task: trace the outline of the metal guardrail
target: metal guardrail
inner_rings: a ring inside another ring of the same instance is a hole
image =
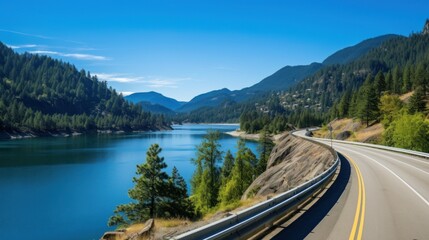
[[[294,208],[296,204],[307,198],[318,190],[322,186],[326,183],[335,172],[340,163],[338,155],[330,149],[334,153],[335,161],[330,167],[321,174],[310,180],[286,192],[244,210],[200,228],[187,232],[172,238],[177,240],[212,239],[225,239],[244,238],[257,232],[270,225],[280,217]]]
[[[385,150],[412,155],[421,157],[425,158],[429,158],[429,153],[422,152],[411,150],[393,147],[386,146],[374,144],[365,143],[348,141],[338,140],[332,140],[332,142],[348,144],[368,147]],[[331,141],[331,139],[322,138],[318,138],[303,136],[297,136],[299,137],[315,141],[315,140],[322,141]],[[297,135],[292,134],[296,137]]]

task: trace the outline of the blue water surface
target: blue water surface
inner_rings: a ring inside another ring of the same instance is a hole
[[[225,132],[237,129],[239,125],[176,125],[172,131],[164,131],[144,133],[109,135],[88,135],[72,137],[42,138],[0,141],[0,239],[99,239],[104,232],[110,230],[106,224],[116,205],[129,202],[127,191],[133,186],[131,177],[135,176],[136,165],[144,162],[147,150],[151,144],[158,143],[163,149],[162,154],[168,166],[167,172],[171,172],[173,165],[177,167],[181,175],[189,182],[195,169],[191,162],[196,153],[196,145],[200,144],[208,129],[213,129]],[[224,152],[229,149],[235,154],[237,139],[222,133],[220,143]],[[256,153],[257,142],[245,143]]]

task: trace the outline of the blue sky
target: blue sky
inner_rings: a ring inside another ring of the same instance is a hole
[[[297,65],[323,61],[329,55],[335,51],[354,44],[368,38],[391,33],[406,35],[420,31],[429,15],[429,0],[399,1],[353,1],[347,0],[303,1],[271,0],[223,1],[153,0],[127,1],[97,1],[83,0],[65,1],[42,0],[36,1],[8,0],[0,2],[0,41],[12,47],[19,52],[30,52],[48,55],[75,64],[79,69],[83,68],[98,76],[120,92],[157,91],[167,96],[186,101],[199,94],[224,87],[234,90],[252,85],[286,65]]]

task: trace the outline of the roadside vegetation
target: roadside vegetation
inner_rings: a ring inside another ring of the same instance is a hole
[[[173,227],[181,223],[203,219],[214,214],[218,211],[228,211],[253,202],[250,200],[240,201],[243,194],[255,178],[265,171],[270,153],[274,145],[267,132],[263,132],[260,137],[258,150],[259,158],[245,145],[245,141],[240,138],[237,142],[237,153],[235,157],[229,150],[224,154],[219,143],[220,131],[208,131],[197,149],[196,157],[192,161],[196,167],[191,182],[191,195],[188,196],[186,183],[174,166],[170,175],[165,172],[166,164],[163,157],[160,157],[162,150],[157,144],[153,144],[147,151],[145,162],[137,166],[136,175],[133,179],[134,187],[127,192],[133,201],[131,203],[119,205],[114,211],[114,215],[108,220],[108,225],[123,228],[142,223],[151,218],[155,218],[155,224],[162,222],[162,226]]]

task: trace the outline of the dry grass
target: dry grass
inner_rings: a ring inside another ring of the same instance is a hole
[[[186,225],[190,223],[190,221],[186,219],[174,218],[170,219],[155,219],[155,228],[170,228],[179,226]]]
[[[411,96],[413,95],[414,91],[410,92],[404,94],[400,96],[399,95],[400,100],[406,103],[408,103]]]
[[[362,130],[355,133],[355,141],[362,142],[378,143],[381,141],[381,137],[384,130],[384,129],[381,123],[377,123],[379,124],[375,124],[367,128],[363,128]]]
[[[162,238],[180,234],[181,233],[204,226],[212,222],[214,222],[225,217],[230,213],[238,212],[244,209],[254,205],[267,199],[267,197],[262,197],[258,196],[250,199],[245,200],[237,201],[228,205],[219,207],[211,212],[206,214],[200,221],[190,222],[192,221],[181,219],[155,219],[155,239],[162,239]]]
[[[336,138],[337,135],[345,131],[351,131],[351,136],[344,140],[353,141],[364,142],[379,143],[381,140],[381,136],[384,130],[383,126],[379,123],[369,126],[371,127],[366,127],[366,125],[361,123],[360,121],[355,119],[345,118],[346,119],[341,119],[330,122],[333,129],[333,138]],[[314,132],[314,137],[329,138],[329,132],[326,125],[319,130]]]

